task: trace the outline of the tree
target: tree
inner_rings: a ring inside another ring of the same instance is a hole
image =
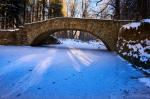
[[[150,6],[150,1],[148,0],[122,0],[121,5],[121,19],[137,20],[140,20],[141,19],[150,17],[150,12],[149,14]]]
[[[24,0],[2,0],[4,1],[0,1],[1,2],[0,9],[1,15],[0,15],[2,18],[2,24],[3,24],[2,28],[13,28],[14,26],[14,22],[15,24],[15,26],[18,27],[23,24],[24,18],[24,2],[25,4]]]
[[[115,12],[114,19],[120,19],[120,0],[115,0]]]
[[[148,13],[150,9],[150,1],[148,0],[137,0],[137,9],[138,9],[141,16],[141,18],[145,18],[150,17],[150,15],[147,15],[150,13]]]
[[[62,7],[63,9],[62,2],[58,0],[52,0],[50,3],[50,9],[49,7],[50,16],[53,17],[59,17],[63,16]]]
[[[113,19],[116,11],[115,8],[116,10],[115,0],[109,0],[105,1],[103,0],[99,0],[96,2],[96,6],[100,8],[96,10],[97,11],[93,10],[94,12],[94,14],[96,18],[105,19]]]

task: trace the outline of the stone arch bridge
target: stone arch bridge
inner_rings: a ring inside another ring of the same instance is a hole
[[[24,28],[17,31],[0,31],[0,44],[13,44],[15,43],[17,45],[33,45],[49,36],[51,34],[58,31],[67,30],[78,30],[87,32],[95,36],[100,39],[101,39],[108,49],[108,50],[115,51],[116,49],[116,45],[117,43],[119,30],[121,26],[122,25],[127,23],[131,21],[121,21],[109,20],[91,19],[70,18],[54,18],[44,21],[27,24],[25,24]]]

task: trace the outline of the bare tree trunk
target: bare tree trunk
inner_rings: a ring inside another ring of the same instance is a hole
[[[119,18],[120,20],[120,0],[116,0],[115,3],[115,14],[114,18],[118,20]]]
[[[45,0],[42,0],[43,6],[42,12],[43,18],[44,21],[45,19],[45,8],[46,4]]]
[[[147,18],[148,16],[148,0],[138,0],[138,8],[137,8],[139,11],[142,19],[143,18]]]
[[[36,21],[38,21],[39,13],[39,4],[37,4],[36,9]]]

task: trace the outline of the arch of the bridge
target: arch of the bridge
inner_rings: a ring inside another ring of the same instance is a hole
[[[56,30],[53,30],[42,33],[33,40],[30,45],[33,46],[39,45],[39,44],[49,38],[49,36],[53,34],[61,31],[72,30],[80,31],[86,33],[88,33],[92,35],[98,39],[99,39],[104,43],[105,47],[109,50],[111,50],[111,49],[107,44],[105,41],[106,40],[104,40],[97,35],[95,35],[95,34],[85,30],[80,30],[82,29],[78,30],[80,29],[60,29]]]
[[[29,44],[30,45],[39,41],[45,38],[52,33],[63,30],[75,30],[84,31],[89,33],[95,36],[103,41],[103,42],[109,50],[116,50],[116,45],[118,37],[118,31],[119,31],[117,22],[115,22],[111,20],[105,20],[91,19],[87,19],[69,18],[56,18],[42,22],[39,22],[25,25],[25,30],[27,34],[28,45]]]

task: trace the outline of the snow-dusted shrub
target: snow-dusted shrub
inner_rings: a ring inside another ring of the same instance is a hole
[[[150,68],[150,19],[144,19],[139,22],[135,22],[128,24],[122,26],[120,30],[118,41],[118,45],[117,43],[118,49],[118,53],[125,58],[136,65],[137,66],[143,67],[146,68]]]

